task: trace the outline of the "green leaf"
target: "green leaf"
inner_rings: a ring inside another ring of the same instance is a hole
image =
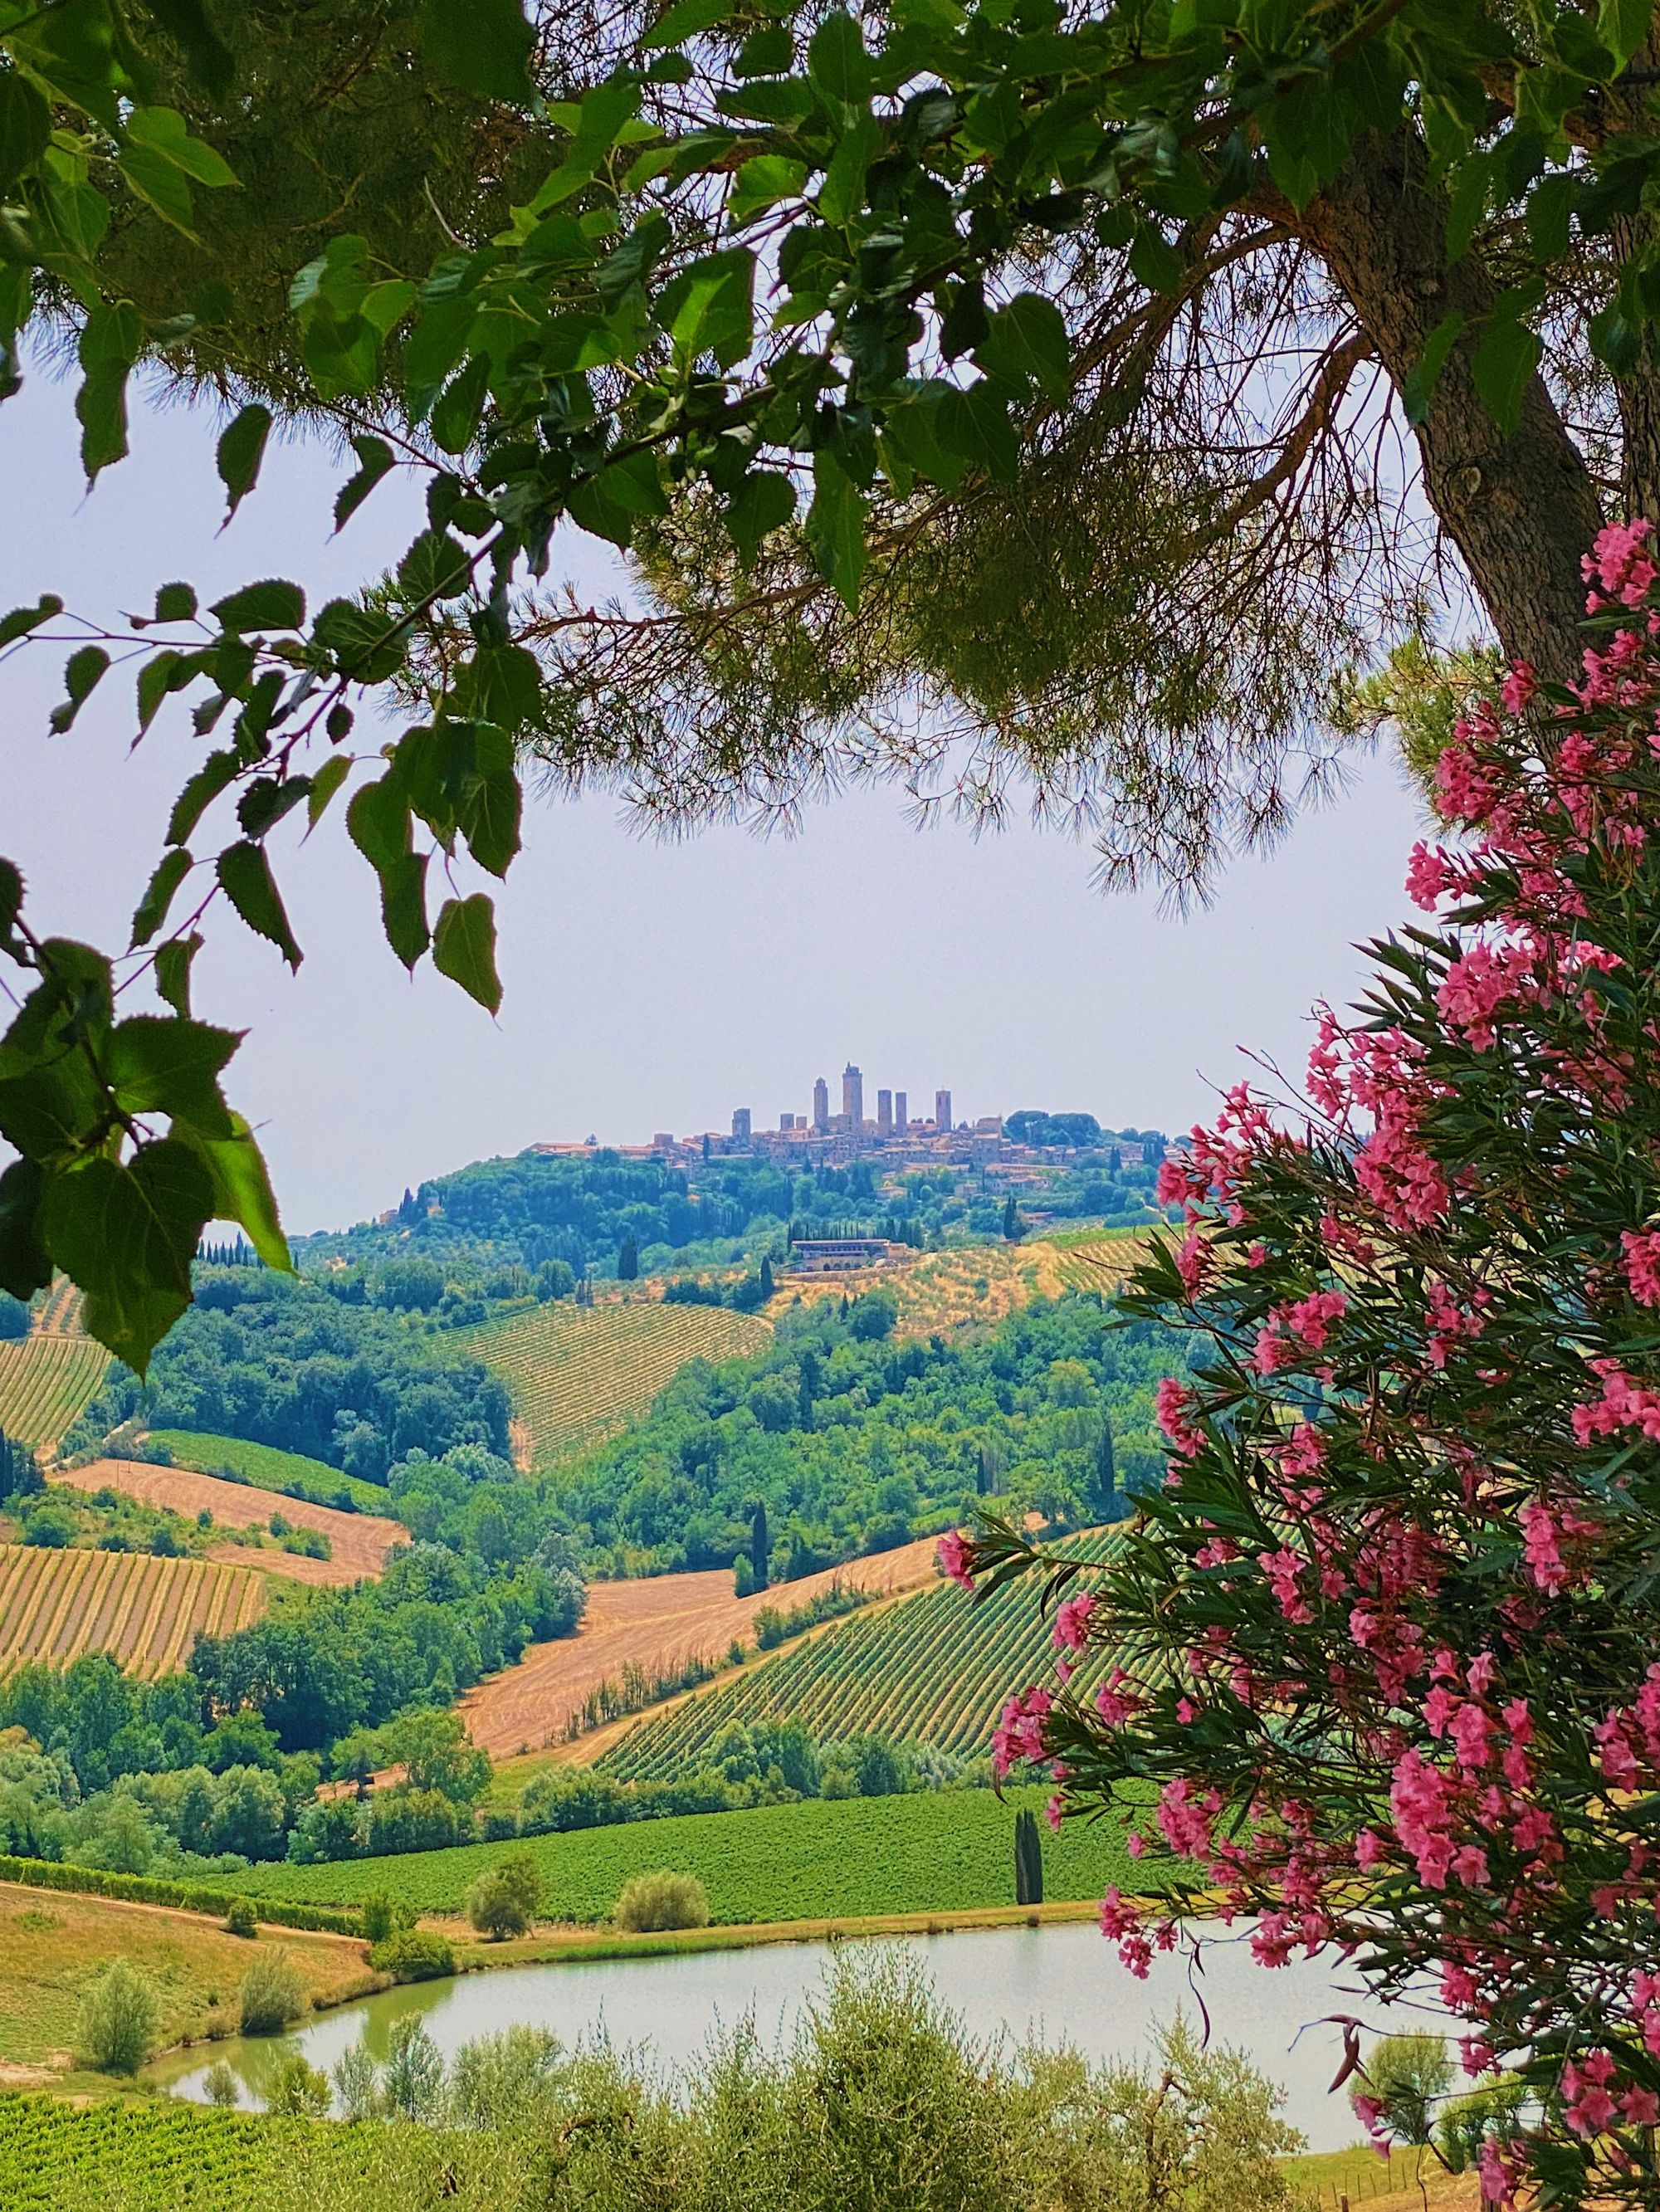
[[[734,223],[742,223],[780,201],[798,197],[805,188],[807,173],[804,164],[778,155],[763,155],[745,161],[737,171],[726,212]]]
[[[752,343],[754,257],[749,250],[739,247],[702,258],[665,288],[656,304],[655,318],[671,336],[682,364],[689,365],[703,355],[712,354],[721,368],[730,368],[749,351]]]
[[[820,574],[830,583],[849,610],[856,609],[867,552],[865,533],[866,501],[860,489],[829,449],[822,449],[814,455],[815,493],[806,519],[806,533]]]
[[[642,52],[652,52],[680,44],[684,40],[727,20],[733,10],[733,0],[674,0],[640,41]]]
[[[144,0],[145,10],[157,22],[184,53],[192,74],[205,89],[218,98],[229,89],[234,76],[233,57],[210,22],[202,0]]]
[[[174,803],[168,822],[167,837],[168,844],[182,844],[191,836],[209,805],[234,781],[240,764],[234,750],[225,750],[212,754],[185,783]]]
[[[191,1259],[214,1206],[212,1180],[196,1148],[178,1138],[142,1146],[125,1166],[101,1154],[48,1175],[39,1213],[42,1241],[53,1259],[86,1293],[82,1316],[88,1333],[142,1376],[152,1350],[191,1302]]]
[[[871,87],[872,68],[859,26],[850,15],[837,9],[827,15],[816,30],[808,46],[807,76],[810,85],[833,111],[848,109],[863,105]]]
[[[401,778],[395,773],[361,787],[348,806],[347,826],[350,838],[380,875],[410,851],[412,831],[411,811],[408,793]]]
[[[416,33],[422,54],[435,75],[461,90],[511,104],[529,105],[536,96],[528,66],[535,36],[519,0],[423,0]]]
[[[46,593],[33,606],[19,607],[0,620],[0,648],[11,644],[63,612],[64,602],[57,594]]]
[[[773,531],[794,519],[797,505],[795,487],[787,477],[773,471],[756,471],[745,476],[729,498],[722,520],[745,568],[753,568],[762,541]]]
[[[11,939],[23,905],[24,886],[22,877],[15,864],[0,857],[0,945],[6,945]]]
[[[940,446],[1002,483],[1013,483],[1018,474],[1018,442],[1006,405],[989,385],[982,381],[966,389],[946,388],[935,409],[935,424]]]
[[[46,1178],[40,1164],[31,1159],[18,1159],[0,1174],[0,1288],[24,1301],[51,1285],[54,1265],[40,1238],[37,1217]]]
[[[477,434],[489,386],[492,365],[485,354],[476,354],[447,384],[431,409],[430,419],[434,440],[444,452],[456,455],[465,453]]]
[[[237,1033],[184,1018],[138,1015],[122,1021],[110,1034],[103,1056],[106,1077],[128,1114],[164,1113],[210,1136],[229,1136],[231,1121],[218,1091],[217,1078],[240,1042]]]
[[[234,173],[216,149],[203,141],[191,137],[184,116],[167,106],[137,107],[128,117],[126,130],[127,146],[139,145],[176,168],[180,173],[211,188],[233,187],[239,183]]]
[[[75,404],[82,428],[81,458],[89,482],[106,466],[125,457],[128,450],[125,386],[143,342],[139,312],[128,301],[114,307],[96,307],[88,317],[77,346],[84,376]]]
[[[79,648],[69,657],[64,673],[66,700],[52,710],[48,724],[53,734],[64,734],[72,726],[79,710],[110,665],[110,655],[102,647],[88,645]]]
[[[1148,225],[1139,229],[1128,252],[1128,264],[1133,274],[1147,289],[1167,295],[1180,291],[1185,268],[1180,253],[1157,228]]]
[[[492,902],[485,894],[478,893],[462,900],[448,900],[441,909],[434,934],[433,959],[438,971],[454,981],[494,1015],[499,1012],[502,994],[495,962],[496,929]]]
[[[1499,311],[1489,322],[1471,356],[1471,370],[1479,394],[1505,436],[1512,435],[1518,425],[1523,395],[1542,358],[1542,343],[1537,335],[1517,317],[1504,314],[1502,296]]]
[[[246,1120],[234,1112],[229,1115],[231,1133],[224,1139],[193,1138],[194,1146],[208,1170],[213,1189],[212,1218],[239,1222],[265,1265],[282,1273],[294,1273],[294,1265],[263,1158]]]
[[[297,970],[303,956],[293,937],[265,851],[257,843],[244,840],[224,849],[216,864],[217,878],[240,917],[252,930],[276,945],[292,969]]]
[[[392,448],[383,440],[368,433],[355,434],[350,441],[360,459],[361,467],[337,494],[334,507],[334,526],[337,532],[356,511],[386,474],[395,466],[396,458]]]
[[[165,921],[173,897],[193,866],[191,854],[181,847],[167,850],[155,871],[131,921],[131,949],[137,949],[149,943]]]
[[[170,226],[194,245],[201,244],[193,228],[194,208],[189,178],[161,151],[141,143],[130,143],[119,149],[117,164],[129,188]]]
[[[243,407],[219,438],[216,452],[217,469],[228,496],[227,522],[257,482],[273,416],[270,409],[257,402]]]
[[[1065,321],[1058,307],[1047,297],[1026,292],[992,315],[989,335],[976,350],[976,359],[991,374],[1012,372],[1031,381],[1055,404],[1062,404],[1070,398],[1072,385],[1070,343]]]
[[[204,940],[195,933],[186,939],[169,941],[158,948],[155,957],[155,984],[159,994],[179,1016],[190,1016],[190,981],[192,965]]]
[[[873,115],[866,108],[856,114],[842,136],[827,167],[817,198],[818,210],[824,221],[837,227],[849,222],[859,212],[864,203],[867,172],[882,150],[882,131]]]
[[[1600,0],[1597,27],[1601,43],[1611,51],[1620,69],[1627,65],[1644,43],[1653,20],[1653,0]]]
[[[425,903],[425,881],[430,855],[407,851],[392,857],[379,871],[384,933],[390,948],[406,968],[412,969],[431,942]]]
[[[534,655],[522,646],[482,646],[456,674],[456,703],[463,713],[486,720],[511,733],[539,721],[543,712],[542,673]]]
[[[353,763],[349,755],[341,754],[326,760],[311,779],[309,790],[307,795],[307,833],[315,829],[336,793],[349,775]]]
[[[154,620],[159,623],[193,620],[198,612],[198,599],[195,591],[187,582],[172,582],[158,587]]]
[[[1417,367],[1405,378],[1402,389],[1402,405],[1408,420],[1416,426],[1426,420],[1432,392],[1449,354],[1466,327],[1466,318],[1456,309],[1445,316],[1426,340],[1424,353]]]
[[[0,193],[7,192],[33,166],[48,146],[52,125],[50,106],[37,88],[13,68],[0,73]]]
[[[209,610],[226,631],[239,634],[256,629],[298,629],[305,624],[306,595],[298,585],[286,580],[269,579],[255,582],[214,604]]]
[[[423,604],[459,597],[467,591],[471,579],[471,564],[468,555],[457,540],[445,532],[429,530],[420,534],[410,545],[398,570],[398,587],[411,603]]]

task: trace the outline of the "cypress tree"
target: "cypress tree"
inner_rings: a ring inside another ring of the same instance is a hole
[[[1043,1870],[1041,1838],[1035,1814],[1029,1808],[1021,1808],[1015,1815],[1014,1841],[1016,1900],[1019,1905],[1037,1905],[1043,1902]]]
[[[768,1586],[770,1547],[767,1511],[764,1501],[757,1498],[754,1504],[751,1517],[751,1557],[757,1589]]]

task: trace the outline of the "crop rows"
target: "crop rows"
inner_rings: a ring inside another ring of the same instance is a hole
[[[1036,1585],[1018,1582],[977,1605],[953,1584],[939,1585],[876,1612],[854,1615],[806,1643],[642,1723],[595,1762],[600,1769],[623,1779],[657,1780],[695,1770],[711,1740],[729,1723],[799,1718],[818,1741],[872,1733],[926,1742],[966,1755],[985,1752],[1001,1706],[1012,1691],[1046,1674],[1052,1656],[1050,1621],[1039,1613]],[[1074,1686],[1087,1691],[1110,1662],[1109,1652],[1091,1650],[1073,1676]]]
[[[60,1274],[55,1278],[33,1319],[36,1331],[47,1334],[78,1337],[85,1334],[82,1316],[83,1297],[78,1286],[67,1276]]]
[[[542,1468],[619,1431],[648,1407],[679,1369],[694,1359],[721,1360],[754,1352],[767,1341],[770,1325],[753,1316],[714,1307],[637,1302],[581,1307],[562,1300],[453,1334],[451,1340],[458,1354],[481,1359],[508,1384],[517,1415],[529,1431],[531,1465]]]
[[[97,1393],[110,1362],[105,1348],[84,1336],[36,1331],[22,1340],[0,1343],[0,1432],[33,1449],[55,1447]]]
[[[188,1559],[80,1549],[58,1551],[27,1546],[0,1546],[0,1676],[30,1661],[64,1667],[85,1651],[106,1651],[131,1673],[149,1679],[180,1668],[198,1636],[221,1634],[250,1625],[264,1608],[265,1583],[252,1570]]]

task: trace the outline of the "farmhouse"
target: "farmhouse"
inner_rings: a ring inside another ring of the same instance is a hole
[[[853,1272],[883,1266],[901,1249],[879,1237],[839,1237],[816,1239],[796,1239],[790,1251],[794,1273],[814,1275]]]

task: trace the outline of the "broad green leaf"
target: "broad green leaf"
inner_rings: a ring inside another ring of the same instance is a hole
[[[412,831],[411,811],[408,792],[396,771],[392,775],[361,787],[351,800],[347,811],[348,835],[377,872],[382,874],[410,851]]]
[[[142,1376],[152,1350],[191,1302],[191,1259],[214,1206],[212,1179],[194,1146],[172,1137],[139,1147],[125,1166],[102,1154],[48,1175],[39,1213],[43,1242],[53,1259],[86,1293],[82,1317],[88,1333]]]
[[[195,591],[188,583],[174,582],[161,586],[157,591],[154,621],[164,623],[192,620],[198,613],[198,599]]]
[[[337,672],[356,682],[368,684],[384,681],[404,664],[407,631],[383,611],[344,599],[328,603],[319,612],[313,626],[313,641],[329,653]]]
[[[744,161],[738,170],[727,204],[727,215],[733,222],[741,223],[781,201],[798,197],[805,188],[807,173],[804,164],[781,155],[764,154]]]
[[[848,223],[858,214],[865,200],[866,173],[882,149],[882,132],[875,118],[867,109],[857,113],[842,136],[827,168],[817,197],[818,210],[824,221],[837,227]]]
[[[1597,27],[1602,44],[1611,52],[1620,68],[1627,66],[1645,42],[1653,21],[1653,0],[1600,0]]]
[[[747,569],[754,565],[762,542],[769,532],[794,519],[797,506],[795,486],[788,477],[776,472],[760,471],[747,474],[729,498],[722,518],[741,562]]]
[[[642,52],[652,52],[672,46],[728,19],[733,11],[734,0],[674,0],[640,41]]]
[[[543,708],[541,672],[534,655],[522,646],[482,646],[456,674],[456,703],[463,713],[492,723],[510,734],[540,720]]]
[[[163,924],[173,896],[193,865],[191,854],[182,848],[174,848],[166,852],[155,870],[132,918],[131,944],[132,950],[148,944]]]
[[[519,0],[423,0],[417,34],[422,54],[436,76],[465,92],[513,104],[528,105],[536,98],[528,67],[535,36]]]
[[[1471,370],[1477,389],[1496,422],[1507,436],[1512,434],[1519,423],[1523,398],[1543,355],[1541,340],[1525,323],[1500,313],[1490,321],[1471,356]]]
[[[22,1301],[50,1285],[54,1265],[39,1237],[38,1213],[45,1182],[44,1171],[37,1161],[19,1158],[0,1173],[0,1287]]]
[[[338,532],[386,474],[394,467],[396,457],[392,447],[382,438],[362,432],[352,436],[351,443],[360,459],[360,468],[338,493],[334,506],[334,528]]]
[[[498,765],[471,780],[462,794],[458,811],[461,829],[475,862],[500,878],[520,848],[520,830],[523,795],[512,764],[511,741],[501,732],[502,758]]]
[[[1139,229],[1129,250],[1128,261],[1131,271],[1149,290],[1171,295],[1180,290],[1185,268],[1180,253],[1155,226],[1146,225]]]
[[[270,409],[257,402],[244,406],[220,437],[216,450],[217,469],[228,496],[226,520],[229,520],[257,482],[273,416]]]
[[[185,55],[192,74],[210,93],[220,97],[229,89],[234,72],[232,55],[210,23],[202,0],[145,0],[146,11],[161,25]]]
[[[502,994],[495,961],[496,928],[492,902],[486,895],[480,893],[461,900],[449,900],[441,907],[434,934],[433,951],[434,965],[494,1015],[499,1012]]]
[[[88,315],[77,347],[84,374],[76,401],[76,411],[82,427],[81,457],[89,482],[106,466],[125,457],[128,450],[125,384],[142,343],[142,325],[137,307],[125,301],[115,306],[96,307]]]
[[[467,591],[471,579],[471,561],[459,542],[445,532],[428,530],[420,534],[411,544],[399,566],[397,577],[401,590],[411,603],[425,605],[459,596]]]
[[[867,554],[865,533],[866,503],[862,493],[830,452],[822,448],[814,457],[814,495],[806,519],[806,533],[819,572],[850,610],[856,608]]]
[[[39,90],[14,68],[0,72],[0,193],[7,192],[35,164],[49,143],[52,125],[50,106]]]
[[[807,74],[809,83],[833,111],[851,109],[863,105],[871,87],[872,68],[858,25],[852,16],[838,9],[828,15],[815,31],[808,47]]]
[[[199,934],[193,933],[183,940],[171,940],[156,949],[155,969],[157,994],[179,1014],[187,1018],[190,1013],[190,980],[192,963],[204,940]]]
[[[1025,293],[992,315],[989,336],[976,349],[976,358],[989,373],[1009,372],[1030,380],[1052,401],[1060,405],[1069,398],[1072,386],[1070,345],[1063,315],[1051,301],[1035,293]]]
[[[301,774],[283,776],[269,775],[254,778],[245,788],[237,805],[238,822],[248,836],[256,839],[264,838],[277,823],[309,797],[312,787],[310,779]]]
[[[308,833],[315,828],[337,791],[349,775],[353,763],[349,755],[337,755],[325,762],[312,778],[307,797]]]
[[[66,700],[52,710],[48,724],[53,734],[64,734],[71,727],[82,704],[110,666],[110,655],[102,647],[89,645],[79,648],[69,657],[64,673]]]
[[[64,602],[57,594],[46,593],[34,605],[17,608],[0,620],[0,649],[27,635],[63,612]]]
[[[195,672],[194,658],[168,648],[154,654],[142,666],[136,683],[139,733],[147,732],[167,696],[189,682]]]
[[[754,255],[747,249],[737,248],[703,257],[664,289],[656,306],[655,318],[670,333],[682,363],[690,364],[705,354],[712,354],[721,368],[730,368],[749,351],[752,343]]]
[[[127,186],[172,228],[193,244],[200,245],[193,227],[194,208],[189,177],[163,153],[141,143],[129,143],[119,149],[116,161]]]
[[[211,1218],[239,1222],[265,1265],[282,1273],[294,1273],[292,1257],[280,1218],[264,1159],[246,1119],[234,1112],[229,1115],[231,1133],[225,1139],[192,1138],[208,1170],[214,1193]]]
[[[131,1114],[164,1113],[210,1136],[224,1137],[230,1133],[229,1116],[218,1091],[217,1079],[240,1042],[237,1033],[184,1018],[138,1015],[120,1022],[110,1034],[103,1055],[105,1073],[124,1109]]]
[[[283,905],[264,848],[246,840],[227,848],[218,857],[216,877],[235,909],[250,929],[276,945],[291,968],[297,970],[303,956],[291,933]]]
[[[306,611],[305,594],[299,586],[287,580],[268,579],[249,585],[214,604],[209,610],[226,631],[239,634],[258,629],[297,629],[304,625]]]
[[[412,969],[431,942],[426,912],[425,883],[429,855],[407,851],[392,857],[379,872],[384,933],[390,948],[406,968]]]
[[[429,411],[433,438],[442,451],[457,456],[465,452],[477,436],[489,387],[491,367],[488,356],[477,352],[447,385]]]
[[[1018,474],[1018,442],[1006,406],[991,386],[983,381],[966,389],[947,388],[935,409],[935,425],[939,443],[949,452],[961,456],[969,465],[982,470],[999,482],[1013,483]]]
[[[128,117],[126,132],[127,147],[141,146],[194,180],[211,188],[234,187],[239,182],[234,172],[216,149],[190,136],[184,117],[169,106],[137,107]]]

